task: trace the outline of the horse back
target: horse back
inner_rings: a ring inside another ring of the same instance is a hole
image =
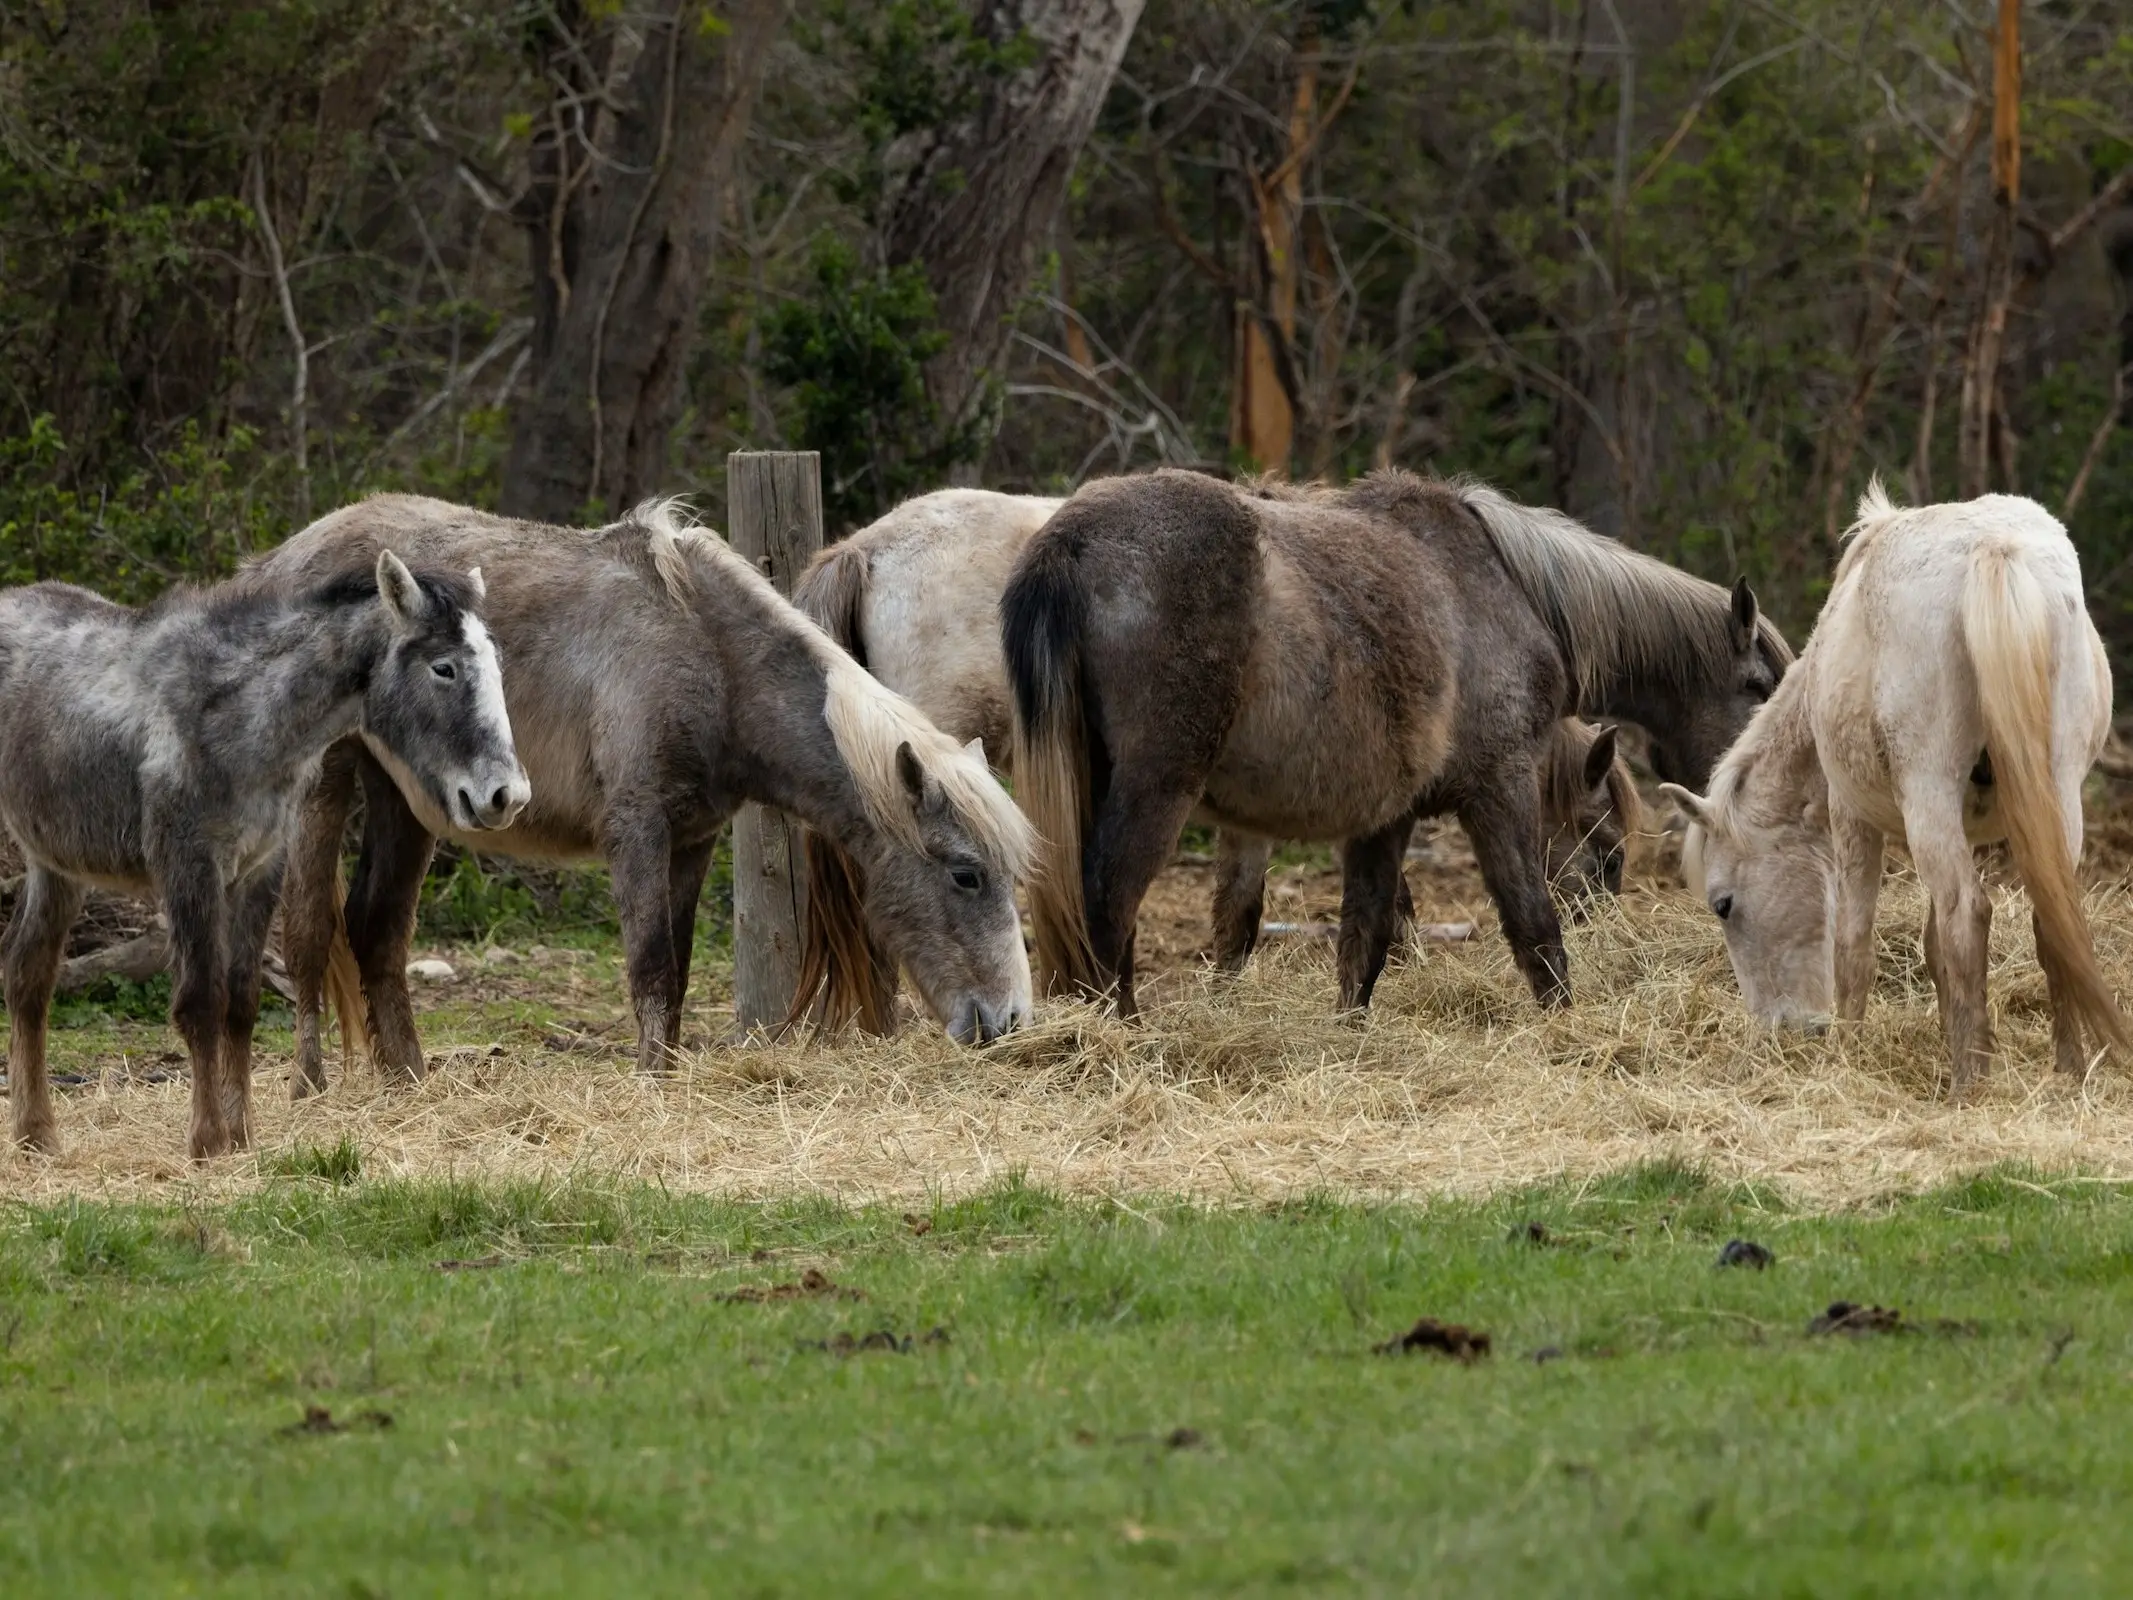
[[[173,759],[176,739],[145,671],[144,615],[70,585],[44,583],[0,595],[0,820],[32,860],[76,878],[135,888],[147,882],[141,798],[144,765]]]
[[[1326,497],[1292,492],[1246,496],[1258,524],[1259,567],[1253,632],[1245,666],[1240,709],[1209,787],[1211,807],[1241,824],[1321,837],[1371,832],[1395,817],[1444,765],[1458,696],[1462,622],[1432,558],[1395,527],[1339,508]]]

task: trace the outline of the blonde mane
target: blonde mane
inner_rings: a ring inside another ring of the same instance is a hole
[[[697,598],[699,581],[709,579],[745,590],[777,621],[803,637],[825,670],[827,689],[824,713],[834,744],[851,774],[871,822],[908,849],[924,853],[918,819],[898,770],[897,751],[908,744],[926,774],[939,784],[945,800],[993,866],[1018,878],[1024,876],[1035,847],[1032,828],[978,754],[955,742],[909,701],[872,677],[814,621],[777,593],[770,582],[713,530],[694,521],[684,501],[671,497],[641,503],[623,522],[645,532],[647,552],[670,598],[685,607]]]
[[[1734,650],[1728,591],[1596,533],[1557,509],[1524,506],[1476,478],[1450,479],[1449,487],[1482,523],[1513,576],[1570,649],[1582,701],[1595,697],[1614,672],[1640,673],[1677,681],[1724,681],[1733,670]],[[1758,615],[1758,641],[1775,666],[1789,668],[1794,655],[1773,623]]]

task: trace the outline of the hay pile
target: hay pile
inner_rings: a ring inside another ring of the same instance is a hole
[[[852,1200],[963,1192],[1013,1172],[1066,1191],[1176,1191],[1218,1200],[1320,1191],[1381,1197],[1467,1191],[1664,1157],[1691,1159],[1724,1176],[1767,1181],[1799,1204],[1830,1205],[1927,1185],[2003,1160],[2133,1179],[2133,1066],[2104,1062],[2083,1085],[2052,1078],[2044,982],[2030,951],[2026,908],[2003,892],[1995,929],[1994,997],[2003,1063],[1980,1102],[1954,1109],[1941,1096],[1942,1046],[1917,937],[1923,898],[1901,876],[1885,892],[1880,985],[1868,1023],[1825,1041],[1759,1038],[1743,1016],[1713,921],[1679,888],[1639,887],[1570,938],[1578,1004],[1566,1014],[1539,1015],[1493,931],[1470,945],[1428,948],[1387,971],[1368,1021],[1335,1019],[1330,947],[1276,949],[1236,981],[1179,973],[1139,1026],[1127,1027],[1084,1006],[1050,1007],[1037,1027],[976,1054],[918,1028],[893,1041],[705,1050],[669,1082],[639,1081],[620,1052],[605,1060],[486,1044],[435,1053],[436,1074],[416,1091],[385,1091],[359,1067],[324,1100],[289,1105],[283,1060],[265,1062],[257,1105],[260,1152],[353,1139],[371,1176],[609,1175],[746,1195],[816,1191]],[[186,1089],[181,1082],[89,1090],[61,1097],[62,1156],[0,1158],[0,1192],[27,1197],[231,1192],[260,1182],[261,1157],[239,1155],[196,1175],[181,1159]],[[2107,970],[2133,994],[2133,907],[2122,887],[2090,896]]]

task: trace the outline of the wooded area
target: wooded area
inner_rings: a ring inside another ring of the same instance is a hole
[[[167,6],[141,0],[0,0],[0,581],[72,576],[126,599],[229,566],[316,512],[376,488],[416,489],[558,520],[598,519],[651,492],[684,492],[717,519],[731,449],[819,449],[831,535],[943,481],[1044,489],[1159,462],[1347,476],[1381,462],[1479,474],[1715,578],[1746,571],[1795,633],[1811,617],[1852,501],[1874,469],[1915,500],[2014,488],[2070,521],[2104,631],[2133,658],[2133,311],[2133,20],[2116,0],[1949,0],[1909,6],[1817,0],[499,0],[446,8],[402,0]]]

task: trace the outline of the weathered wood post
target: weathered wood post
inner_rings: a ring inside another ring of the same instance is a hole
[[[800,932],[805,914],[805,877],[797,824],[779,812],[752,804],[744,806],[734,821],[733,850],[735,1000],[737,1025],[743,1033],[782,1022],[791,1008],[799,975]],[[728,456],[728,536],[735,551],[754,563],[782,595],[790,596],[797,577],[824,542],[818,452],[735,452]]]

